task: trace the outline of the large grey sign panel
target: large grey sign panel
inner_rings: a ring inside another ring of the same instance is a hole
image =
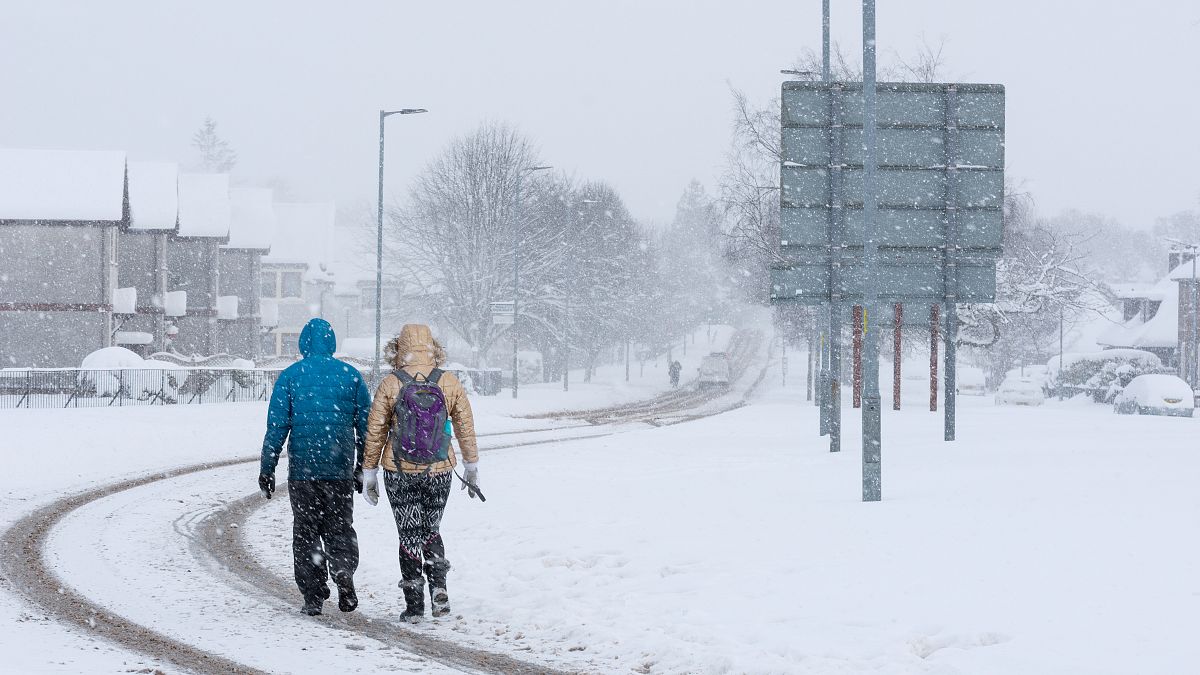
[[[881,277],[883,298],[939,299],[951,294],[958,301],[984,302],[994,300],[994,260],[999,254],[1003,231],[1002,207],[1004,184],[1004,88],[999,85],[902,83],[880,83],[877,90],[878,133],[877,227],[880,256],[914,250],[937,252],[933,257],[897,259]],[[780,245],[795,265],[773,272],[773,300],[811,302],[848,299],[861,294],[861,270],[849,261],[831,276],[838,282],[830,288],[829,255],[836,250],[856,255],[863,243],[862,193],[863,163],[861,83],[789,82],[783,85]],[[958,261],[948,276],[943,262],[947,258]],[[795,283],[815,276],[824,282]]]

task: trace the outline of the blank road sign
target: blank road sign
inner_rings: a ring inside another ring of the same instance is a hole
[[[989,302],[995,299],[995,266],[1003,236],[1004,158],[1004,88],[996,84],[880,83],[877,89],[877,179],[876,188],[880,297],[887,300]],[[839,302],[861,297],[864,281],[860,258],[864,239],[862,83],[786,82],[782,90],[781,249],[787,263],[772,271],[772,300],[804,303]]]

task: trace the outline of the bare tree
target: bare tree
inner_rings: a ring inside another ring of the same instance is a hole
[[[388,258],[393,261],[389,275],[429,300],[430,311],[470,345],[478,359],[487,353],[493,342],[508,329],[491,323],[490,303],[514,298],[512,269],[514,255],[527,281],[521,284],[522,300],[538,298],[537,279],[555,264],[557,233],[541,214],[542,179],[523,174],[525,168],[538,165],[537,153],[530,142],[512,127],[488,122],[472,133],[456,139],[416,178],[406,209],[392,208],[389,215]]]
[[[221,173],[229,172],[237,163],[237,154],[229,142],[218,135],[216,129],[218,124],[210,117],[206,117],[202,127],[192,136],[192,145],[201,155],[196,167],[199,171]]]

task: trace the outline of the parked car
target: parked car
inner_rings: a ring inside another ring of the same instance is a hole
[[[1114,412],[1121,414],[1156,415],[1180,416],[1189,417],[1193,416],[1195,405],[1194,393],[1185,381],[1173,375],[1163,374],[1146,374],[1134,378],[1114,399]]]
[[[1044,403],[1045,398],[1041,383],[1035,377],[1024,377],[1008,375],[1001,384],[995,396],[995,404],[1000,405],[1020,405],[1039,406]]]
[[[981,369],[972,367],[959,367],[956,374],[957,386],[957,393],[961,395],[965,395],[986,396],[985,376]]]
[[[715,387],[728,387],[731,377],[731,371],[728,356],[725,352],[714,352],[703,358],[701,363],[698,381],[698,385],[701,389]]]

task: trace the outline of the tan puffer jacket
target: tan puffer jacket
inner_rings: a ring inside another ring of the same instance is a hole
[[[396,375],[387,375],[380,383],[375,394],[368,420],[368,429],[363,466],[364,470],[374,470],[380,463],[387,472],[423,473],[428,469],[433,475],[450,471],[457,463],[453,443],[448,458],[429,467],[402,461],[398,468],[393,460],[389,436],[394,416],[394,406],[402,385]],[[399,335],[386,346],[394,368],[401,368],[414,377],[419,373],[425,377],[445,360],[445,352],[434,339],[428,326],[417,324],[406,324]],[[453,426],[454,434],[465,461],[471,463],[479,460],[471,407],[464,388],[455,375],[448,372],[443,374],[439,382],[448,407],[448,414]]]

